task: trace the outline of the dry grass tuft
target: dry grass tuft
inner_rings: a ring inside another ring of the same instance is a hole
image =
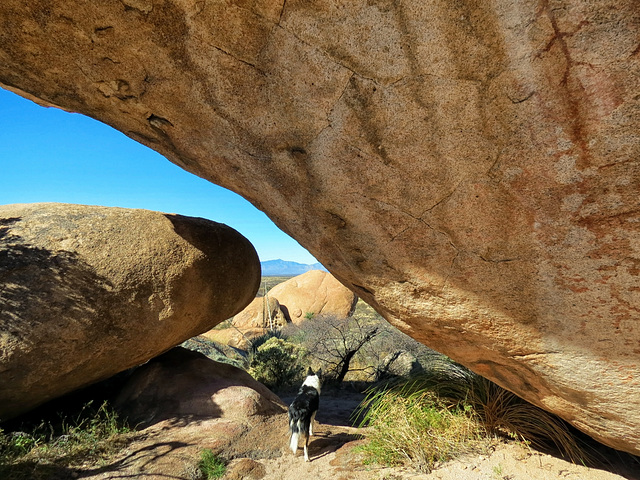
[[[488,441],[500,437],[505,437],[521,441],[541,450],[555,450],[568,460],[578,464],[588,464],[594,462],[592,451],[574,435],[572,429],[566,421],[525,401],[514,394],[446,358],[435,359],[426,373],[407,381],[371,391],[360,407],[358,414],[362,419],[362,426],[369,426],[368,442],[362,450],[371,461],[388,465],[406,464],[423,471],[429,471],[435,463],[447,460],[481,445],[481,437]]]
[[[433,393],[426,391],[407,392],[400,389],[395,391],[381,391],[369,396],[363,405],[365,410],[361,426],[370,426],[367,436],[368,443],[361,449],[369,461],[390,465],[410,465],[420,471],[429,473],[436,463],[446,461],[459,455],[477,449],[481,445],[482,429],[469,410],[448,406]]]

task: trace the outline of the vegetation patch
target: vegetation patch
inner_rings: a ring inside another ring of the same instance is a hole
[[[522,441],[540,450],[557,452],[570,461],[580,464],[591,463],[595,460],[589,447],[574,434],[572,427],[560,418],[529,403],[490,381],[444,357],[432,363],[424,373],[412,379],[384,387],[371,389],[358,411],[362,420],[361,425],[370,427],[366,443],[362,449],[369,461],[390,465],[404,464],[428,472],[439,462],[447,460],[461,453],[476,449],[484,443],[486,447],[495,439],[506,438]]]
[[[206,449],[201,452],[201,456],[199,466],[200,471],[206,480],[212,480],[221,478],[226,473],[226,462],[209,449]]]
[[[257,347],[250,357],[248,371],[254,378],[270,388],[280,387],[298,383],[304,371],[304,365],[301,360],[305,355],[304,351],[298,346],[275,336],[265,341],[264,343]]]
[[[68,474],[74,467],[89,464],[98,464],[117,452],[132,440],[132,430],[105,402],[96,408],[91,400],[72,418],[60,416],[58,421],[43,421],[35,426],[18,431],[6,432],[0,429],[0,477],[4,480],[34,480],[51,478],[55,475]]]
[[[367,442],[361,449],[367,461],[393,466],[398,465],[407,465],[424,472],[430,472],[436,463],[443,462],[479,447],[482,434],[480,426],[469,409],[448,406],[432,392],[424,391],[407,392],[401,390],[379,392],[368,399],[368,408],[361,423],[372,427],[366,434]]]

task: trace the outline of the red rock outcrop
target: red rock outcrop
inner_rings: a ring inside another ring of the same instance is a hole
[[[269,291],[267,296],[269,304],[271,317],[266,309],[267,304],[264,297],[255,298],[242,312],[233,317],[231,328],[210,330],[203,335],[209,339],[235,347],[246,350],[250,345],[251,340],[264,334],[271,328],[279,328],[290,322],[299,324],[307,318],[322,314],[333,315],[343,318],[351,315],[355,308],[358,298],[353,292],[344,286],[329,273],[318,270],[312,270],[278,284]]]
[[[195,2],[184,0],[130,0],[99,2],[3,0],[0,4],[0,82],[25,96],[95,117],[156,150],[180,166],[246,197],[313,253],[342,283],[350,287],[403,331],[564,418],[596,438],[615,447],[640,454],[640,162],[640,12],[636,0],[422,1],[239,0],[234,2]]]
[[[240,311],[254,297],[260,282],[260,264],[253,246],[237,232],[225,225],[202,219],[141,210],[57,204],[0,205],[0,393],[0,418],[4,420],[63,394],[106,378],[137,365],[202,332]]]
[[[233,317],[232,322],[232,326],[228,328],[217,328],[204,333],[203,336],[218,343],[226,344],[235,348],[246,350],[250,347],[252,340],[263,335],[268,332],[270,328],[278,328],[284,326],[287,322],[281,309],[278,300],[272,297],[268,297],[268,304],[270,311],[267,308],[267,303],[264,297],[256,297],[244,310]]]

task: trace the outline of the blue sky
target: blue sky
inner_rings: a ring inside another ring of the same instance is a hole
[[[136,142],[110,127],[83,115],[71,114],[55,108],[45,108],[0,88],[0,204],[44,202],[57,202],[145,209],[201,217],[227,224],[241,233],[253,243],[262,261],[280,259],[304,263],[316,263],[314,257],[290,237],[277,228],[267,216],[237,194],[204,180],[181,169],[156,152]]]

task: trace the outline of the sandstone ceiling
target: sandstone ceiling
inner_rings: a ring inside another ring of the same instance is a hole
[[[348,0],[29,0],[3,0],[0,4],[0,84],[41,103],[89,115],[116,128],[193,173],[242,194],[303,245],[334,274],[403,331],[564,418],[604,443],[638,454],[640,448],[640,11],[636,0]]]

